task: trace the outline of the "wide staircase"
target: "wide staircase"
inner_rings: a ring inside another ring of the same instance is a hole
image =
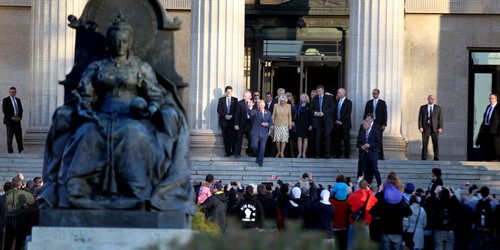
[[[192,158],[192,180],[203,180],[207,174],[212,173],[216,179],[220,179],[225,183],[236,181],[246,184],[252,183],[257,184],[271,181],[275,183],[277,178],[287,182],[295,182],[306,172],[311,172],[315,180],[325,186],[334,184],[336,176],[340,174],[351,177],[354,182],[357,170],[357,160],[335,159],[303,159],[281,158],[265,158],[263,167],[260,167],[254,162],[255,158],[244,157],[239,158],[206,157],[198,156]],[[493,193],[500,197],[500,163],[452,161],[427,161],[387,160],[379,162],[379,168],[383,180],[390,171],[396,171],[403,183],[412,182],[416,186],[426,190],[431,177],[431,169],[435,167],[442,168],[444,185],[456,188],[467,182],[480,186],[484,185],[489,186]],[[8,181],[19,172],[23,173],[27,180],[42,174],[43,154],[24,154],[18,155],[0,154],[0,181]]]

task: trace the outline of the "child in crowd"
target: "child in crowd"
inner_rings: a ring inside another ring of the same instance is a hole
[[[336,183],[333,187],[331,191],[331,194],[336,200],[343,201],[347,200],[348,195],[352,192],[346,183],[346,179],[344,175],[338,175],[336,179]]]

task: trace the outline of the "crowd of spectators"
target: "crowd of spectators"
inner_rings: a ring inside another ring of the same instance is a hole
[[[23,173],[19,173],[11,179],[11,181],[4,182],[3,189],[0,194],[0,226],[1,230],[0,235],[0,248],[6,250],[17,249],[24,249],[26,239],[28,235],[31,235],[31,228],[36,225],[38,225],[39,219],[39,212],[38,205],[36,201],[37,194],[43,185],[43,181],[41,177],[36,177],[31,180],[26,181]]]
[[[389,173],[382,184],[377,188],[373,187],[362,177],[353,182],[339,174],[334,183],[324,186],[314,181],[311,173],[304,173],[296,183],[288,183],[278,180],[276,187],[267,182],[258,185],[250,184],[244,186],[238,182],[223,183],[209,174],[204,182],[197,184],[197,202],[208,219],[216,223],[225,232],[232,229],[226,218],[234,217],[240,224],[241,228],[267,232],[272,231],[279,232],[285,230],[292,224],[300,224],[304,230],[321,231],[326,239],[335,241],[339,249],[353,249],[359,237],[369,238],[380,245],[380,249],[498,249],[500,245],[500,207],[496,198],[490,194],[488,186],[480,187],[468,183],[456,188],[447,186],[443,183],[441,170],[435,167],[432,171],[432,178],[427,188],[418,188],[411,182],[403,183],[395,172]]]

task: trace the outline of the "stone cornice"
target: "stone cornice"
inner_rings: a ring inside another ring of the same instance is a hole
[[[423,14],[427,13],[436,14],[500,14],[500,0],[406,0],[405,5],[405,13],[413,13],[417,14],[421,13]]]
[[[16,6],[27,7],[31,7],[32,5],[32,0],[0,0],[0,6]]]

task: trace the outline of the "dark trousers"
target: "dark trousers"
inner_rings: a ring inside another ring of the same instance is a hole
[[[359,150],[358,165],[357,173],[357,177],[363,176],[364,175],[363,171],[364,173],[364,158],[365,152],[362,151],[364,150]]]
[[[344,143],[344,152],[343,152],[345,157],[348,158],[350,157],[350,147],[349,128],[342,128],[342,126],[336,125],[335,126],[334,130],[335,136],[334,134],[335,141],[334,145],[336,157],[340,157],[342,155],[341,144],[342,139]]]
[[[244,135],[247,139],[248,143],[248,148],[246,152],[247,154],[251,154],[251,148],[250,150],[251,142],[251,130],[252,128],[251,119],[246,119],[244,123],[239,126],[239,130],[237,131],[236,132],[236,137],[234,149],[234,154],[236,155],[240,155],[242,147],[243,139]]]
[[[432,127],[430,126],[426,126],[423,133],[422,134],[422,156],[421,154],[422,159],[426,159],[428,154],[428,147],[429,137],[431,137],[433,146],[434,158],[438,158],[439,156],[438,138],[438,134],[437,131],[433,131]]]
[[[265,150],[267,142],[267,137],[254,137],[252,140],[251,149],[252,147],[253,152],[257,154],[256,161],[256,163],[262,164],[263,162]]]
[[[484,147],[482,146],[480,147],[486,149],[487,156],[486,160],[500,160],[500,135],[496,134],[486,133],[486,135],[484,141]],[[489,127],[488,130],[490,129]]]
[[[23,151],[22,132],[21,126],[20,122],[11,122],[11,124],[6,124],[7,136],[7,143],[8,153],[13,153],[12,141],[14,136],[15,136],[17,145],[18,147],[18,152],[19,152]]]
[[[380,140],[379,155],[379,159],[384,159],[385,157],[384,158],[383,145],[383,131],[385,130],[380,130]]]
[[[234,153],[235,149],[235,132],[234,127],[224,127],[226,128],[221,128],[222,132],[223,140],[224,144],[225,152],[226,155],[230,155]]]
[[[324,122],[320,122],[320,127],[316,128],[315,129],[315,142],[316,156],[318,157],[320,156],[322,151],[321,149],[324,148],[325,157],[330,155],[331,143],[331,139],[332,129],[324,126]],[[323,146],[323,142],[325,143],[324,147]]]
[[[346,229],[343,229],[339,230],[334,230],[334,234],[336,239],[338,243],[337,246],[338,246],[340,250],[346,250],[348,245],[348,230]]]
[[[316,138],[315,129],[314,129],[310,131],[309,132],[308,145],[307,152],[307,156],[310,157],[314,157],[317,155],[316,152]]]
[[[378,168],[378,154],[376,154],[370,158],[370,156],[368,152],[361,150],[359,150],[363,153],[359,155],[362,157],[358,160],[362,162],[362,164],[364,175],[364,179],[370,184],[372,183],[374,176],[375,178],[378,186],[382,183],[380,174]]]
[[[273,140],[271,136],[268,136],[267,139],[266,147],[265,152],[265,156],[268,157],[272,157],[276,155],[276,151],[277,151],[276,147],[274,143],[272,143],[272,139]]]
[[[27,235],[29,234],[30,228],[30,224],[27,216],[21,215],[20,216],[10,217],[6,217],[5,238],[4,247],[3,249],[7,250],[11,250],[15,240],[15,249],[18,250],[23,249]]]

